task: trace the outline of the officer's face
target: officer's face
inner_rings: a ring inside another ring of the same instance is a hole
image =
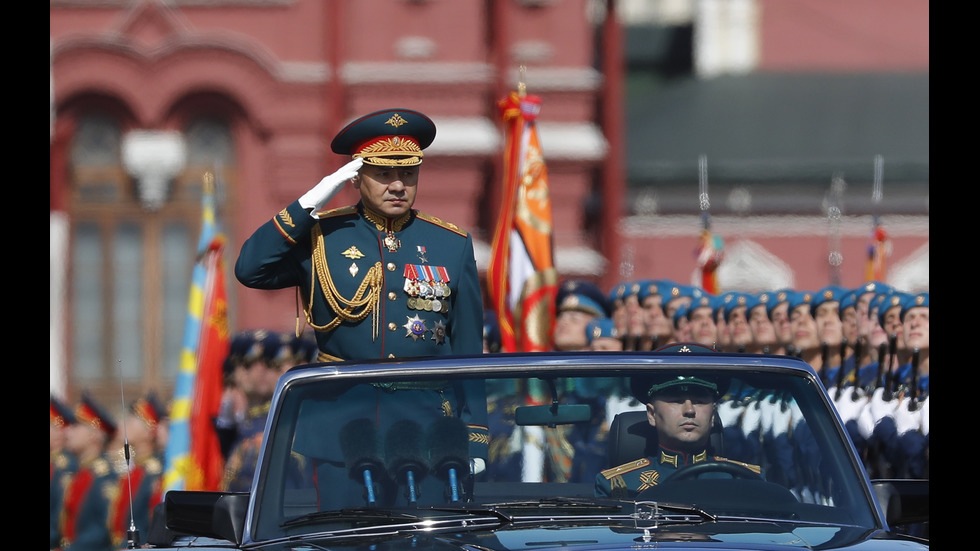
[[[657,429],[660,444],[667,448],[682,451],[699,451],[706,447],[713,424],[715,406],[714,395],[705,388],[690,386],[664,390],[656,394],[647,405],[648,422]]]
[[[362,202],[369,208],[390,218],[402,215],[409,211],[413,205],[416,197],[419,174],[419,167],[383,167],[364,164],[361,168],[358,176],[353,180],[353,185],[360,193]]]

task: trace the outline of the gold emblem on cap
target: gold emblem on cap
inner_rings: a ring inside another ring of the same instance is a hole
[[[364,254],[359,251],[356,246],[352,246],[342,253],[343,257],[344,256],[351,259],[356,259],[363,258]]]
[[[385,124],[389,124],[395,128],[397,128],[402,125],[409,123],[396,112],[392,117],[388,119]]]

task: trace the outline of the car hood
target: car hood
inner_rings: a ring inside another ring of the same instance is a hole
[[[728,549],[738,550],[851,549],[868,551],[890,549],[928,549],[928,546],[909,539],[898,539],[883,532],[870,533],[864,529],[834,526],[800,525],[737,521],[661,527],[647,529],[619,524],[595,526],[570,526],[558,523],[543,527],[510,526],[491,531],[466,531],[433,533],[421,532],[394,534],[343,539],[310,537],[301,543],[295,541],[285,545],[263,546],[262,550],[279,551],[321,548],[314,546],[307,547],[306,543],[325,546],[332,550],[369,548],[375,551],[411,549],[478,551],[504,550],[511,551],[576,551],[634,549],[681,549],[689,551]]]

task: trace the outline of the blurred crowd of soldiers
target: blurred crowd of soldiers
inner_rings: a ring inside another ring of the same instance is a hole
[[[695,342],[722,351],[791,355],[805,359],[819,374],[872,478],[929,478],[929,293],[907,293],[875,280],[854,288],[831,286],[815,291],[784,289],[755,293],[732,291],[712,295],[699,288],[664,280],[624,282],[605,293],[589,281],[567,280],[557,291],[554,350],[654,350],[675,342]],[[151,392],[130,402],[121,425],[86,393],[73,408],[51,396],[50,549],[113,549],[125,546],[135,530],[147,537],[154,507],[162,501],[164,458],[168,435],[168,408]],[[224,367],[224,395],[215,425],[225,466],[220,491],[249,491],[273,392],[280,376],[295,365],[316,361],[317,347],[312,338],[264,330],[249,330],[234,335]],[[522,458],[503,452],[501,445],[514,442],[510,435],[491,435],[490,463],[516,461],[526,480],[559,481],[591,476],[600,469],[601,423],[589,434],[567,437],[550,430],[524,436],[540,442],[525,442]],[[726,395],[727,404],[737,404],[723,410],[725,426],[752,426],[745,417],[765,417],[765,401]],[[487,311],[484,317],[484,353],[501,351],[495,313]],[[628,405],[605,404],[607,412]]]
[[[665,280],[643,280],[620,283],[606,293],[589,281],[567,280],[558,288],[553,342],[555,350],[614,350],[653,351],[673,343],[693,342],[721,351],[787,355],[802,358],[814,368],[831,397],[871,478],[929,478],[929,292],[907,293],[879,281],[869,281],[857,287],[830,286],[814,291],[783,289],[753,293],[734,290],[713,295],[700,288]],[[596,423],[588,434],[564,434],[556,430],[543,430],[538,434],[525,434],[521,445],[512,445],[512,428],[496,409],[501,406],[490,396],[491,424],[490,470],[527,480],[566,481],[590,481],[602,456],[603,430],[617,410],[629,409],[628,398],[600,396],[598,409],[606,411],[606,423]],[[750,432],[764,429],[758,439],[783,437],[792,430],[792,418],[777,415],[787,426],[776,426],[769,408],[785,409],[779,401],[739,394],[736,388],[722,398],[723,425],[734,430],[725,444],[748,440]],[[485,316],[485,352],[500,352],[499,331],[493,311]],[[573,400],[576,390],[569,389]]]
[[[151,392],[131,401],[121,424],[86,392],[74,408],[53,396],[50,400],[50,549],[77,550],[107,550],[124,548],[136,538],[145,542],[150,530],[153,510],[163,499],[165,458],[168,436],[169,407]],[[234,335],[223,367],[224,385],[220,411],[214,423],[225,465],[219,491],[249,491],[273,392],[280,376],[293,366],[315,361],[316,345],[314,339],[265,330],[248,330]]]

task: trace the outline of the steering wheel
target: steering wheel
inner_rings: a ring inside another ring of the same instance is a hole
[[[663,482],[690,480],[695,479],[701,475],[707,473],[723,473],[731,475],[734,478],[738,478],[756,480],[763,480],[761,475],[748,468],[736,463],[725,461],[709,461],[696,464],[680,469]]]

